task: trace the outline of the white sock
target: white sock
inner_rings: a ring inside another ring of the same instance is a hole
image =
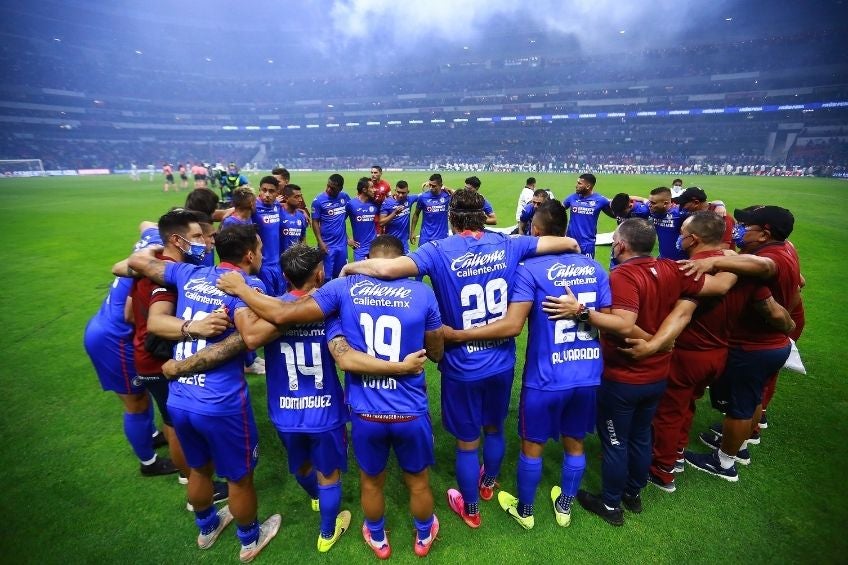
[[[425,545],[429,543],[432,537],[432,535],[430,535],[426,537],[428,538],[422,539],[418,539],[419,542]]]
[[[718,455],[721,467],[724,469],[728,469],[734,466],[735,460],[733,456],[728,455],[720,449],[718,451]]]

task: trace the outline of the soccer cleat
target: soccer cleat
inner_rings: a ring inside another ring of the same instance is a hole
[[[719,459],[717,451],[705,454],[694,453],[686,451],[685,456],[686,462],[691,466],[699,470],[732,482],[738,481],[738,473],[734,465],[726,469],[722,468]]]
[[[228,483],[225,481],[213,481],[213,505],[228,500]],[[186,510],[190,512],[194,512],[194,508],[191,502],[186,502]]]
[[[152,445],[154,449],[157,449],[168,445],[167,437],[166,439],[165,434],[158,430],[152,436]]]
[[[759,431],[758,430],[754,430],[751,436],[747,441],[748,444],[753,445],[759,445],[761,441],[761,436]]]
[[[709,429],[712,433],[718,437],[721,437],[723,434],[723,427],[721,422],[717,423],[715,423],[710,426]]]
[[[233,519],[228,506],[223,506],[217,513],[219,520],[218,528],[207,534],[199,534],[197,540],[198,547],[201,549],[208,549],[213,545],[221,533]]]
[[[648,483],[653,485],[662,490],[666,492],[671,493],[675,492],[676,488],[676,484],[674,478],[669,482],[664,482],[661,478],[657,476],[653,473],[649,472],[648,477]]]
[[[158,476],[178,473],[178,470],[170,459],[162,457],[157,457],[154,462],[148,465],[141,464],[140,471],[143,476]]]
[[[481,516],[479,512],[473,515],[466,514],[464,507],[464,500],[460,492],[455,489],[449,489],[447,492],[447,496],[450,509],[461,517],[464,522],[471,528],[479,528],[481,521]]]
[[[709,431],[699,434],[700,441],[705,445],[715,450],[720,449],[720,438],[714,435],[711,435]],[[751,463],[750,451],[746,447],[741,448],[734,457],[737,462],[743,465],[747,465]]]
[[[571,522],[571,513],[569,508],[567,512],[562,511],[558,506],[557,501],[562,494],[562,490],[560,486],[553,486],[550,493],[551,502],[552,500],[556,520],[558,525],[562,527],[568,527]]]
[[[489,501],[493,498],[494,494],[494,489],[500,486],[493,478],[491,486],[484,484],[485,468],[481,466],[480,472],[479,483],[479,490],[480,498],[485,501]]]
[[[245,367],[245,373],[251,374],[262,375],[266,374],[265,363],[263,358],[257,356],[253,363],[249,366]]]
[[[622,503],[625,508],[631,512],[638,514],[642,512],[643,510],[642,502],[640,494],[630,495],[623,493],[622,498]]]
[[[270,517],[264,522],[260,526],[259,538],[249,547],[242,546],[239,554],[239,558],[242,563],[247,563],[252,561],[261,551],[276,535],[279,530],[281,523],[281,517],[278,513]]]
[[[188,477],[187,477],[180,472],[178,475],[178,483],[182,485],[187,485],[188,483]]]
[[[683,473],[685,470],[685,460],[681,452],[679,459],[677,458],[671,472],[674,473]]]
[[[337,516],[335,523],[335,529],[331,538],[325,538],[319,534],[317,545],[318,551],[322,553],[328,552],[340,537],[349,529],[351,518],[351,513],[346,510],[342,510]]]
[[[368,528],[366,523],[363,523],[362,530],[362,534],[365,541],[369,548],[375,553],[376,557],[382,560],[388,559],[391,555],[391,547],[389,543],[388,534],[384,533],[385,536],[383,542],[374,542],[372,539],[370,530]]]
[[[614,526],[622,526],[624,523],[624,516],[621,507],[610,509],[607,508],[600,496],[597,496],[582,489],[578,491],[577,498],[581,506],[588,511],[597,515],[610,524]]]
[[[421,541],[418,537],[418,533],[415,534],[414,551],[418,557],[423,557],[427,556],[439,532],[439,523],[438,519],[434,514],[433,519],[433,523],[431,527],[429,539],[426,543]]]
[[[768,427],[768,422],[765,409],[764,411],[763,409],[759,423],[759,428],[762,429],[767,429]]]
[[[534,516],[531,515],[524,517],[519,514],[517,507],[518,503],[518,499],[507,492],[502,490],[498,494],[498,501],[502,509],[517,521],[524,529],[528,530],[534,528]]]
[[[314,512],[319,512],[320,510],[320,506],[319,499],[315,498],[317,499],[310,499],[311,506],[311,510]]]

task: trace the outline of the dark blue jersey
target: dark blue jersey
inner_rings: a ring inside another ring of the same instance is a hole
[[[583,247],[587,244],[594,246],[597,233],[598,218],[604,208],[608,208],[609,200],[602,195],[594,193],[584,196],[573,193],[565,199],[564,205],[568,210],[569,216],[568,220],[567,235],[575,239]]]
[[[340,192],[336,198],[331,198],[326,191],[319,194],[312,202],[312,217],[320,222],[320,234],[326,245],[330,248],[345,248],[347,244],[347,238],[345,226],[346,206],[352,199],[344,192]]]
[[[419,241],[419,245],[431,241],[442,239],[448,236],[448,209],[451,196],[445,191],[440,192],[437,196],[433,196],[431,192],[427,191],[418,196],[416,203],[417,209],[421,211],[421,224]]]
[[[380,206],[371,201],[362,202],[359,198],[353,198],[346,206],[346,215],[350,220],[352,237],[360,246],[354,249],[354,260],[360,260],[366,258],[370,250],[370,244],[376,236],[376,224],[375,219],[379,214]]]

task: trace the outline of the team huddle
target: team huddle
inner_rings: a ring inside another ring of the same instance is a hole
[[[688,466],[729,481],[738,481],[737,463],[750,464],[748,445],[758,443],[778,372],[803,329],[802,279],[796,251],[788,240],[795,221],[789,210],[770,205],[734,210],[735,221],[699,187],[656,188],[647,199],[620,193],[612,201],[594,192],[595,176],[580,175],[574,193],[561,202],[528,179],[516,209],[517,235],[487,230],[498,219],[472,176],[461,190],[446,189],[439,174],[432,174],[417,195],[401,180],[392,191],[377,165],[357,183],[356,197],[345,193],[343,176],[334,173],[309,210],[285,168],[261,179],[257,197],[249,187],[235,187],[230,209],[218,210],[216,195],[206,188],[194,189],[184,207],[168,211],[156,224],[144,223],[133,254],[113,267],[116,278],[100,311],[86,327],[86,345],[104,389],[116,392],[125,404],[124,430],[146,476],[179,473],[187,482],[187,507],[194,512],[200,549],[209,548],[234,519],[242,563],[251,561],[280,530],[279,513],[259,523],[253,478],[260,444],[244,370],[261,362],[254,352],[264,347],[268,416],[286,450],[289,469],[320,516],[317,550],[328,552],[350,526],[352,513],[341,508],[349,435],[360,476],[363,539],[379,559],[393,552],[384,524],[386,467],[392,449],[406,483],[415,532],[412,549],[421,558],[429,553],[440,529],[428,472],[434,460],[434,435],[424,369],[426,358],[438,363],[442,427],[455,438],[455,486],[445,493],[448,507],[468,528],[482,527],[481,502],[493,499],[525,529],[533,528],[544,446],[550,440],[562,442],[561,478],[548,497],[558,526],[571,524],[574,502],[613,525],[624,524],[624,510],[642,512],[641,491],[649,482],[667,493],[676,491],[675,475]],[[529,325],[518,409],[519,452],[514,495],[499,486],[505,453],[505,429],[517,363],[515,338]],[[711,450],[705,454],[686,450],[696,402],[709,386],[712,405],[725,414],[723,422],[698,436]],[[602,490],[596,494],[579,489],[586,466],[584,439],[595,431],[600,439]],[[593,259],[599,213],[616,218],[609,271]],[[161,413],[170,459],[156,457],[151,396]],[[311,225],[318,247],[302,243]]]

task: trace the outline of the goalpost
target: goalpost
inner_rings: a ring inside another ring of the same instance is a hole
[[[42,161],[39,159],[0,159],[0,177],[23,177],[46,176]]]

